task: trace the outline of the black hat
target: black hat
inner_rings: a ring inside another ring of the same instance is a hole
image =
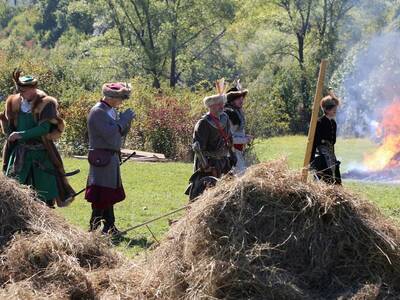
[[[229,103],[242,96],[245,97],[247,95],[248,91],[247,89],[241,90],[240,91],[237,87],[233,87],[227,91],[226,98],[227,96],[227,102]]]

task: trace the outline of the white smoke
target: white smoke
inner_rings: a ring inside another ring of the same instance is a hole
[[[350,52],[345,61],[334,76],[332,80],[334,85],[339,87],[338,92],[342,99],[342,105],[339,109],[337,119],[338,123],[339,135],[346,137],[361,137],[368,138],[378,144],[382,137],[379,133],[379,125],[382,120],[382,114],[386,107],[391,104],[396,100],[400,100],[400,33],[396,32],[390,32],[388,33],[382,33],[367,42],[361,43]],[[346,162],[347,170],[351,170],[344,177],[375,181],[388,181],[398,179],[399,175],[397,171],[390,171],[373,174],[369,172],[362,162]],[[360,158],[363,159],[363,153],[360,153]]]
[[[361,45],[350,54],[338,72],[334,76],[340,85],[339,92],[342,98],[342,105],[338,113],[339,134],[343,136],[370,137],[374,137],[377,126],[381,119],[381,113],[384,108],[400,95],[400,33],[385,33],[373,38],[367,43]]]

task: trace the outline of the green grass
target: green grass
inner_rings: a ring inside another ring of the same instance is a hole
[[[301,169],[303,164],[307,138],[303,136],[286,136],[257,141],[256,146],[256,153],[261,161],[265,161],[282,157],[287,157],[290,168]],[[345,181],[344,186],[357,193],[363,197],[377,204],[386,215],[396,218],[400,222],[400,185],[392,185],[377,183],[362,183],[354,181]],[[342,161],[341,170],[343,174],[353,166],[362,162],[366,153],[371,153],[377,146],[367,139],[338,139],[336,147],[336,152],[338,159]]]
[[[136,163],[128,162],[121,169],[127,199],[115,206],[117,226],[122,229],[145,221],[180,207],[187,203],[187,197],[183,194],[192,171],[192,164],[182,163]],[[301,136],[288,136],[256,141],[255,150],[261,162],[283,157],[287,157],[290,167],[296,169],[300,169],[303,162],[306,143],[306,138]],[[345,186],[377,204],[384,213],[400,221],[400,186],[367,183],[349,182],[345,181]],[[369,140],[356,139],[339,139],[337,145],[337,154],[342,163],[343,172],[353,163],[358,163],[362,161],[364,153],[372,151],[375,147]],[[148,248],[154,241],[147,228],[143,227],[128,234],[126,238],[117,245],[118,249],[130,256]],[[68,208],[56,210],[69,221],[87,231],[91,211],[89,203],[80,196]],[[71,184],[78,190],[84,187],[88,170],[88,163],[84,160],[72,159],[65,159],[67,171],[79,168],[82,172],[71,179]],[[156,237],[159,240],[169,228],[167,219],[163,219],[148,225]],[[171,217],[178,218],[179,214]]]
[[[376,184],[364,184],[353,182],[346,182],[345,185],[350,189],[378,205],[381,209],[383,213],[389,216],[395,218],[396,222],[400,222],[400,185]]]
[[[287,157],[290,168],[301,169],[303,165],[304,158],[307,140],[307,138],[303,136],[286,136],[284,137],[277,137],[269,139],[261,140],[256,141],[256,152],[260,161],[266,161],[283,157]],[[366,139],[338,139],[336,147],[336,152],[338,159],[342,161],[342,169],[345,170],[349,167],[351,163],[360,163],[363,159],[363,154],[370,152],[376,147],[372,142]]]
[[[127,195],[127,199],[115,205],[115,211],[118,228],[123,229],[133,225],[138,224],[187,204],[187,197],[183,194],[192,170],[190,164],[178,163],[141,163],[127,162],[121,167],[124,187]],[[68,208],[56,210],[68,220],[74,224],[88,230],[91,210],[90,205],[81,195]],[[146,227],[128,233],[126,239],[121,242],[118,247],[124,252],[131,254],[136,253],[142,249],[146,248],[154,241]],[[88,170],[88,164],[85,160],[69,159],[65,159],[65,163],[67,170],[79,168],[82,172],[71,180],[72,185],[77,191],[85,186],[86,178]],[[164,219],[149,225],[158,240],[168,229],[168,220]]]

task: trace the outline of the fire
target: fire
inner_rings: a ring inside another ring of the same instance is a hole
[[[372,154],[365,155],[364,164],[369,171],[377,171],[400,167],[400,98],[393,101],[390,105],[383,110],[382,115],[382,120],[377,129],[377,134],[383,141],[380,147]]]

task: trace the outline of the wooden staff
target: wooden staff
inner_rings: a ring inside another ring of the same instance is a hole
[[[322,99],[322,95],[327,66],[328,62],[325,58],[321,62],[318,80],[313,106],[311,120],[308,135],[308,139],[306,151],[304,161],[302,172],[302,181],[307,183],[309,165],[311,157],[313,147],[316,128],[318,117],[320,106],[320,100]]]

